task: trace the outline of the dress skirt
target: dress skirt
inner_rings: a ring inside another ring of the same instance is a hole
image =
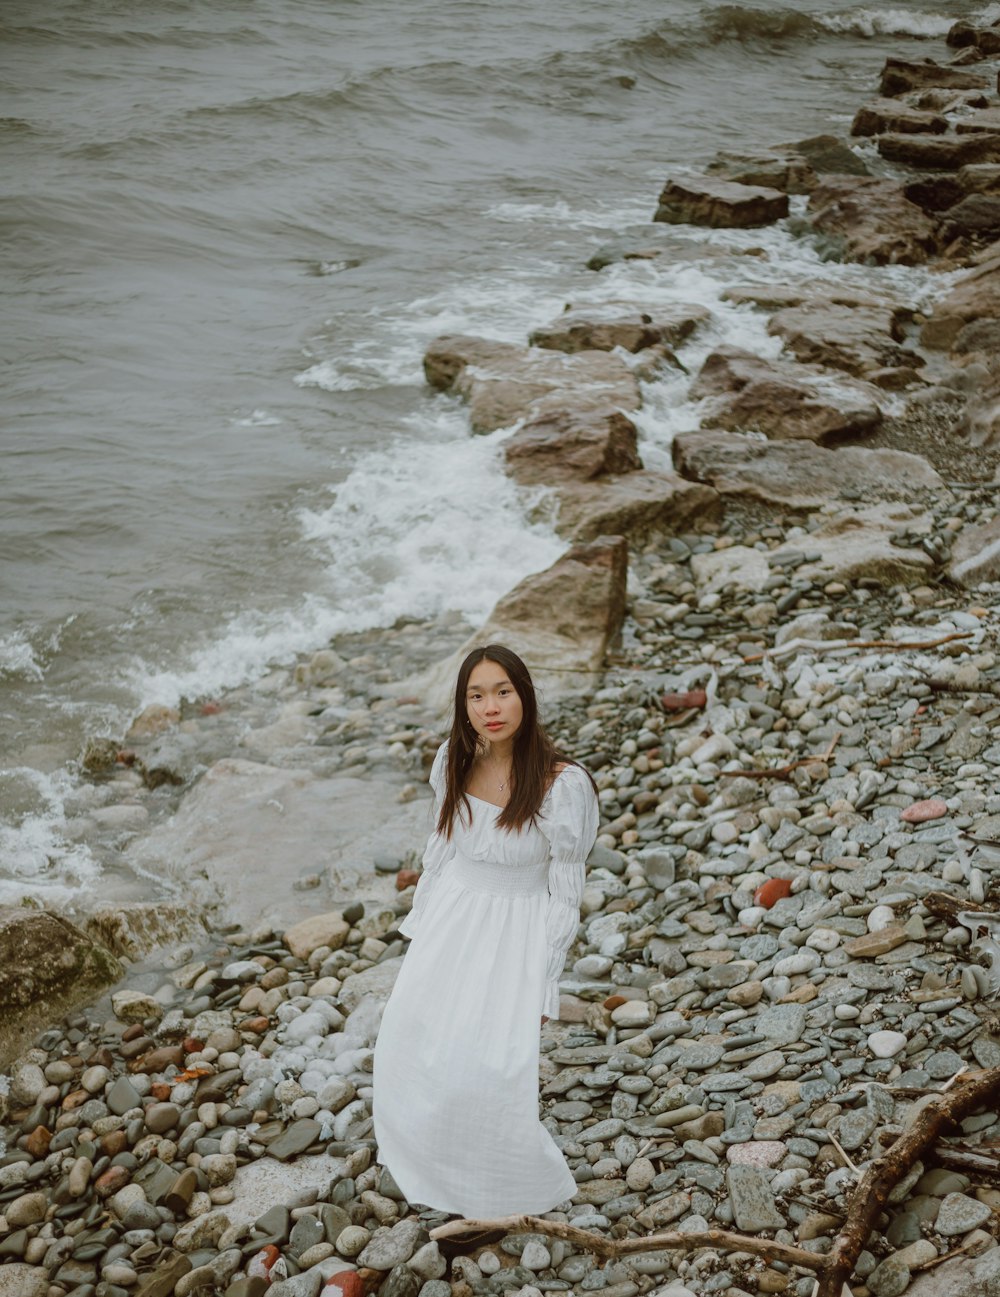
[[[436,879],[384,1013],[375,1048],[373,1116],[379,1161],[386,1165],[407,1200],[470,1218],[546,1211],[574,1196],[577,1186],[561,1152],[539,1120],[538,1085],[540,1020],[545,1000],[547,950],[546,927],[548,859],[512,865],[457,854]],[[480,802],[475,817],[490,814]]]

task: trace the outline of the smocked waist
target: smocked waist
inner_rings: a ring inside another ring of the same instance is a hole
[[[459,853],[450,862],[448,868],[454,879],[467,889],[511,897],[532,895],[546,892],[548,880],[548,861],[544,860],[537,864],[508,864],[487,860],[464,857]]]

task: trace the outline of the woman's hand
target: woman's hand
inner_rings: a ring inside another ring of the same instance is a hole
[[[549,1019],[547,1016],[543,1015],[541,1017],[541,1026],[544,1026]]]

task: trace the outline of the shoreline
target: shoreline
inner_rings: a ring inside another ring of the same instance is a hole
[[[907,1123],[907,1090],[929,1093],[964,1067],[1000,1067],[989,942],[1000,879],[1000,802],[989,779],[999,757],[989,731],[1000,716],[995,506],[999,451],[953,441],[990,378],[970,345],[931,401],[849,431],[871,393],[844,395],[845,355],[880,392],[919,391],[912,345],[940,328],[948,312],[894,321],[889,354],[877,320],[859,341],[875,358],[860,360],[834,328],[808,330],[787,301],[771,311],[800,360],[762,373],[739,355],[724,357],[728,379],[704,394],[718,402],[712,426],[675,439],[671,528],[627,430],[588,389],[615,383],[614,412],[641,412],[638,382],[610,350],[636,327],[635,311],[566,321],[557,341],[519,349],[462,338],[431,350],[432,382],[467,399],[474,428],[518,423],[505,451],[510,469],[555,489],[572,554],[501,599],[487,625],[530,639],[548,608],[543,664],[592,680],[589,690],[548,707],[552,736],[596,773],[603,823],[588,875],[580,933],[566,968],[562,1020],[543,1031],[542,1104],[581,1187],[569,1211],[549,1215],[610,1233],[713,1222],[814,1244],[833,1237],[852,1181],[839,1152],[873,1157],[877,1128]],[[149,870],[187,842],[210,899],[245,881],[249,852],[278,849],[288,835],[258,818],[270,801],[317,810],[355,773],[396,797],[384,840],[353,842],[331,864],[326,823],[299,845],[300,874],[253,901],[273,917],[188,938],[178,953],[154,955],[26,1053],[1,1101],[12,1137],[0,1164],[0,1208],[11,1231],[0,1258],[63,1292],[96,1283],[153,1297],[158,1267],[179,1293],[214,1287],[236,1297],[262,1290],[237,1274],[271,1240],[309,1280],[286,1291],[311,1295],[333,1275],[347,1297],[378,1288],[383,1297],[450,1297],[444,1259],[386,1174],[371,1162],[368,1072],[378,1012],[404,944],[393,932],[412,896],[421,782],[439,738],[426,703],[392,695],[389,685],[432,668],[461,627],[415,624],[349,638],[273,675],[231,727],[246,765],[215,758],[216,800],[205,775],[182,795],[177,823],[143,845]],[[725,1262],[663,1256],[651,1269],[610,1262],[600,1285],[583,1255],[528,1235],[450,1270],[476,1293],[598,1287],[617,1297],[648,1292],[805,1292],[779,1265],[735,1264],[728,1289],[714,1282]],[[958,1240],[989,1257],[995,1192],[966,1174],[921,1169],[853,1293],[892,1297]],[[143,714],[125,762],[116,743],[93,761],[124,795],[96,809],[119,812],[198,763],[226,709],[188,716]],[[798,379],[815,379],[817,341],[842,378],[833,404],[805,398],[821,435],[749,437],[722,424],[764,382],[768,408],[799,418]],[[276,779],[236,814],[205,858],[195,853],[241,775]],[[674,320],[651,319],[636,365],[669,366]],[[590,511],[630,532],[629,583],[610,546]],[[132,957],[163,935],[153,922],[114,954]],[[1000,1136],[995,1120],[970,1119],[966,1145]],[[735,201],[727,191],[704,187],[694,203]],[[202,890],[191,872],[175,880],[185,900]],[[260,1191],[287,1202],[252,1215]],[[510,391],[527,372],[533,394]],[[351,855],[376,863],[352,874]],[[566,371],[579,399],[566,406]]]

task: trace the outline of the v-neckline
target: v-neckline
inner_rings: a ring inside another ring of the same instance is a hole
[[[465,795],[481,803],[492,807],[498,811],[504,809],[504,806],[492,802],[487,799],[484,799],[474,794],[466,793]]]

